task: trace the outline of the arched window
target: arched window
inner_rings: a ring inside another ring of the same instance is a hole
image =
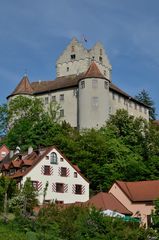
[[[57,164],[57,154],[54,152],[53,151],[50,155],[50,163],[53,164]]]

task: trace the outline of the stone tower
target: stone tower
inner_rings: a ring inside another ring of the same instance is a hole
[[[83,73],[87,71],[92,61],[94,61],[98,67],[100,71],[105,77],[111,81],[111,72],[112,68],[109,62],[109,60],[105,52],[105,50],[101,43],[96,43],[92,48],[88,50],[75,38],[73,38],[69,45],[67,47],[60,56],[56,62],[56,73],[57,77],[72,75],[79,75],[77,74]]]

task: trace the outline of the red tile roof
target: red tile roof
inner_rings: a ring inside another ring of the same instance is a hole
[[[107,209],[114,211],[127,215],[132,215],[132,212],[131,212],[117,199],[110,193],[100,192],[94,196],[88,201],[86,202],[90,205],[91,205],[95,206],[97,209],[104,210],[109,210]]]
[[[94,61],[92,61],[92,62],[85,74],[84,74],[83,78],[104,78],[105,79],[104,75],[101,73],[98,67]]]
[[[138,202],[149,201],[153,201],[158,198],[159,198],[159,180],[151,180],[149,181],[128,182],[118,181],[116,183],[120,188],[127,196],[132,202]]]
[[[32,89],[31,85],[27,76],[24,76],[21,80],[20,82],[15,89],[12,94],[12,95],[21,94],[31,94],[33,93],[33,89]]]

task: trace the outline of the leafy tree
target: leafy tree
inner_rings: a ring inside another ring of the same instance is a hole
[[[6,133],[7,129],[8,117],[8,113],[7,104],[4,104],[0,105],[0,134],[2,134],[2,135]]]
[[[135,99],[145,104],[150,107],[149,113],[150,117],[150,120],[155,120],[156,118],[156,113],[154,101],[152,100],[148,92],[143,89],[140,93],[139,91],[139,94],[135,96]]]

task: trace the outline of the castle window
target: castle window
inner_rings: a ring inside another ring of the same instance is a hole
[[[84,88],[85,88],[85,81],[84,80],[80,82],[82,83],[79,85],[81,85],[81,89]]]
[[[52,96],[52,101],[55,102],[56,100],[56,96]]]
[[[99,61],[101,64],[103,60],[101,56],[99,57]]]
[[[75,187],[75,194],[82,194],[82,185],[80,185],[76,184]]]
[[[64,184],[62,183],[56,183],[56,192],[63,193],[64,193]]]
[[[105,89],[109,89],[108,88],[109,85],[107,81],[104,81],[104,85]]]
[[[76,55],[75,54],[71,54],[70,58],[71,56],[71,60],[75,60],[76,59]]]
[[[44,175],[50,175],[50,166],[45,165],[44,168]]]
[[[129,107],[132,107],[132,102],[130,100],[129,105]]]
[[[50,155],[50,164],[57,164],[57,154],[54,152],[53,151]]]
[[[74,52],[75,50],[74,46],[72,44],[71,48],[71,52]]]
[[[64,101],[64,94],[60,94],[60,101]]]
[[[115,94],[116,93],[112,92],[112,99],[115,100]]]
[[[97,79],[93,79],[92,82],[92,88],[97,88],[98,87],[98,83]]]
[[[103,53],[102,49],[100,49],[100,55],[104,54]]]
[[[67,72],[69,72],[69,67],[67,67]]]
[[[98,107],[99,102],[99,98],[95,96],[93,97],[92,98],[92,106],[94,107]]]
[[[64,117],[64,109],[61,109],[60,112],[60,117]]]
[[[48,104],[49,100],[48,97],[45,97],[45,104]]]

